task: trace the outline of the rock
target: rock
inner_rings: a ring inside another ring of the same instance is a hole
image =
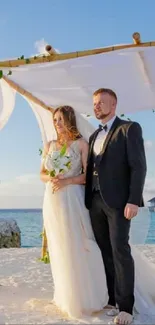
[[[18,226],[17,222],[13,219],[4,219],[0,218],[0,248],[12,248],[17,247],[17,248],[21,247],[21,232],[19,227]]]

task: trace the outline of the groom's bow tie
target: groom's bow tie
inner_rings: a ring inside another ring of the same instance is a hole
[[[102,130],[104,130],[106,133],[108,129],[108,127],[107,125],[104,125],[104,126],[100,124],[99,127],[100,132]]]

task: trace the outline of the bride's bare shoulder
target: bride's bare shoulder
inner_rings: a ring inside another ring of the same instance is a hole
[[[51,141],[50,141],[46,143],[45,142],[44,149],[45,151],[49,150],[50,144],[51,146]]]
[[[52,144],[53,142],[53,144],[56,143],[56,140],[52,140],[48,142],[44,145],[44,153],[48,153],[49,150]]]
[[[78,139],[79,148],[83,151],[84,150],[88,150],[88,143],[85,139],[81,137],[82,138]]]

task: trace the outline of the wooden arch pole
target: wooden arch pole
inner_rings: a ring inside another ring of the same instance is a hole
[[[151,77],[149,71],[147,62],[145,58],[145,52],[144,54],[142,50],[139,50],[137,54],[140,66],[140,67],[142,74],[142,78],[144,78],[144,80],[149,86],[151,90],[152,88]],[[141,46],[142,42],[141,44],[141,38],[140,33],[136,32],[135,31],[132,36],[134,44],[138,45],[136,46]]]
[[[43,226],[42,240],[42,244],[41,255],[41,259],[44,260],[46,255],[47,255],[48,249],[47,238],[45,229]]]
[[[0,68],[11,68],[20,66],[28,64],[40,64],[53,61],[73,59],[75,58],[93,55],[104,53],[108,53],[114,51],[132,48],[138,47],[139,43],[141,47],[146,47],[155,46],[155,41],[143,42],[140,41],[140,35],[137,31],[132,35],[133,39],[133,44],[121,45],[119,45],[89,50],[79,51],[67,53],[57,53],[50,44],[46,46],[46,51],[47,55],[41,55],[28,58],[24,58],[22,57],[18,59],[11,60],[5,61],[0,61]]]
[[[37,104],[42,107],[42,108],[47,110],[51,112],[52,113],[54,109],[52,107],[48,106],[42,101],[40,100],[32,94],[17,84],[13,81],[8,78],[9,77],[4,76],[2,77],[8,85],[16,91],[23,96],[24,96],[31,101],[36,104]],[[44,259],[47,253],[47,239],[45,229],[43,226],[42,239],[42,244],[41,255],[41,259],[45,260]]]
[[[136,32],[134,32],[132,36],[134,44],[136,45],[140,45],[141,44],[141,40],[140,33]]]
[[[20,94],[30,100],[34,103],[37,104],[43,108],[51,112],[52,113],[54,109],[50,106],[46,105],[43,101],[40,100],[31,93],[23,88],[13,81],[8,78],[8,77],[3,75],[2,79],[5,80],[8,85]]]

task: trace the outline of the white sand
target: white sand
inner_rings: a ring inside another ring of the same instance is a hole
[[[71,324],[81,323],[94,324],[106,324],[111,323],[112,319],[105,314],[105,310],[103,313],[97,314],[90,318],[83,320],[73,321],[67,321],[52,303],[53,290],[51,270],[49,264],[45,264],[37,260],[40,256],[40,248],[27,249],[21,248],[19,249],[0,249],[0,324],[60,324],[64,323]],[[149,260],[150,262],[155,264],[155,245],[146,245],[144,246],[139,246],[139,248]],[[152,323],[147,318],[142,320],[137,316],[135,324],[144,324]]]

